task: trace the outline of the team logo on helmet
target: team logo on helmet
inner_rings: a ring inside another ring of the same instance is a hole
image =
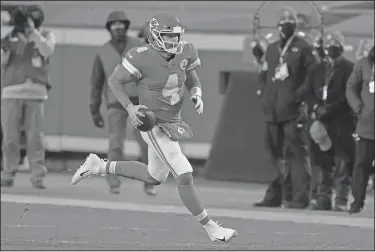
[[[152,18],[150,22],[149,21],[149,26],[150,30],[154,29],[158,27],[159,23],[156,18]]]
[[[187,66],[188,61],[186,60],[188,59],[183,59],[180,64],[180,68],[183,70],[185,70]]]
[[[185,129],[180,127],[178,127],[178,131],[182,136],[185,132]]]

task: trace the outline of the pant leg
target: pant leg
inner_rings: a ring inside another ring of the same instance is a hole
[[[27,135],[25,129],[25,122],[26,106],[23,106],[22,109],[21,122],[21,126],[20,145],[20,154],[19,165],[23,164],[24,159],[26,155],[27,143]]]
[[[366,194],[366,190],[368,182],[370,171],[370,167],[372,167],[372,162],[374,158],[375,145],[375,141],[362,138],[358,138],[360,139],[356,143],[356,149],[354,170],[353,170],[351,187],[354,200],[354,204],[358,206],[363,207]]]
[[[335,188],[335,204],[338,205],[346,206],[348,202],[348,198],[350,186],[350,180],[348,174],[348,168],[345,166],[349,164],[347,164],[341,159],[337,157],[336,158],[336,163],[334,171],[334,175],[333,177]]]
[[[283,160],[282,156],[283,148],[283,133],[281,129],[278,124],[270,123],[266,123],[265,134],[265,141],[266,149],[272,164],[275,168],[277,174],[275,178],[269,185],[263,200],[264,201],[272,202],[278,204],[282,204],[282,200],[283,192],[282,194],[284,180],[287,179],[286,169],[282,165]]]
[[[27,138],[25,130],[23,130],[21,131],[20,140],[20,154],[19,165],[23,164],[24,158],[26,157],[27,153],[26,148],[27,150]]]
[[[335,122],[334,130],[335,136],[336,136],[334,140],[335,150],[336,151],[335,155],[340,158],[345,162],[344,167],[347,171],[349,177],[351,177],[355,161],[356,142],[353,136],[354,130],[355,132],[355,127],[354,118],[344,118],[339,120]]]
[[[319,186],[322,180],[322,170],[321,165],[322,157],[321,159],[322,153],[317,144],[315,143],[314,142],[310,136],[308,136],[308,149],[311,167],[312,172],[311,177],[310,186],[311,184],[311,190],[310,199],[313,200],[317,200],[317,199],[319,192]]]
[[[18,169],[18,165],[20,150],[20,123],[23,103],[22,100],[16,99],[1,99],[1,122],[3,134],[2,148],[3,158],[3,167],[4,171],[3,174],[4,178],[12,179],[16,173]]]
[[[334,159],[334,154],[333,149],[328,150],[330,151],[325,152],[321,152],[320,171],[321,169],[321,179],[319,183],[318,189],[317,204],[321,206],[325,207],[329,206],[330,208],[332,205],[332,198],[334,185],[333,180],[334,175],[333,174],[333,168],[335,164]]]
[[[153,147],[154,152],[157,153],[160,159],[165,165],[168,170],[159,168],[159,171],[153,171],[149,169],[150,174],[156,179],[161,182],[162,182],[161,178],[167,178],[168,172],[171,172],[173,176],[177,179],[181,175],[187,173],[192,173],[193,169],[191,165],[188,160],[182,152],[178,141],[174,141],[169,138],[164,131],[157,126],[156,126],[150,131],[141,133],[145,141],[148,145]],[[159,178],[153,176],[159,172]],[[166,175],[164,177],[160,175]]]
[[[312,173],[310,185],[311,185],[310,195],[310,199],[313,200],[317,200],[318,196],[319,183],[321,182],[322,178],[322,174],[321,169],[319,166],[315,165],[313,166],[312,167]]]
[[[148,171],[151,177],[152,177],[156,180],[162,183],[165,182],[170,172],[170,170],[166,163],[161,157],[159,149],[156,149],[150,137],[148,132],[140,132],[140,134],[146,144],[147,144],[148,148]]]
[[[120,161],[124,160],[124,156],[123,151],[124,143],[126,136],[126,125],[128,114],[125,109],[113,108],[108,109],[109,125],[109,148],[107,158],[111,161]],[[110,174],[105,176],[108,184],[111,188],[116,187],[120,187],[121,183],[120,179],[114,174]]]
[[[31,172],[33,177],[40,178],[44,177],[47,170],[45,166],[45,150],[43,144],[43,135],[44,113],[44,101],[38,100],[24,100],[25,106],[25,113],[24,124],[27,141],[26,145],[27,147],[27,153]]]
[[[308,156],[307,144],[306,142],[304,129],[297,126],[297,120],[290,120],[292,121],[284,122],[282,125],[284,135],[284,139],[286,146],[289,150],[289,154],[286,159],[289,164],[290,168],[293,191],[293,201],[300,204],[304,205],[308,205],[309,201],[310,188],[310,184]]]

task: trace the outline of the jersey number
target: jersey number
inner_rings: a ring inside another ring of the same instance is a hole
[[[169,99],[169,100],[172,106],[173,105],[177,104],[180,100],[181,98],[179,92],[178,74],[176,73],[169,75],[169,76],[165,86],[162,90],[163,97]]]

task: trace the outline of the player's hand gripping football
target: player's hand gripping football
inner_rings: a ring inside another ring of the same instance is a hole
[[[133,105],[131,102],[126,108],[126,109],[128,112],[130,119],[131,117],[132,124],[136,127],[141,125],[144,123],[140,120],[139,116],[141,117],[145,117],[145,115],[138,110],[141,108],[147,109],[149,108],[143,105]]]
[[[192,90],[191,101],[195,104],[195,108],[198,114],[203,114],[203,102],[201,96],[202,96],[202,92],[201,89],[197,88],[194,89],[196,90]]]

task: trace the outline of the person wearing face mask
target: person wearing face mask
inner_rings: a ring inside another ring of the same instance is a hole
[[[349,178],[354,162],[354,156],[355,150],[354,141],[352,137],[355,127],[355,119],[351,110],[346,101],[346,84],[353,68],[353,63],[344,57],[344,37],[339,31],[325,34],[321,45],[321,37],[317,38],[315,45],[321,57],[321,62],[315,69],[310,79],[308,104],[312,121],[310,124],[310,142],[311,164],[319,166],[322,175],[318,188],[317,202],[312,204],[312,208],[316,210],[325,210],[346,211],[349,189]],[[332,193],[334,185],[336,189],[336,193],[334,209],[332,205]]]
[[[347,83],[346,95],[348,103],[357,116],[356,135],[356,141],[355,164],[353,168],[351,187],[354,200],[349,211],[350,214],[359,212],[363,209],[369,176],[373,168],[372,164],[375,157],[375,137],[374,133],[375,125],[375,82],[375,63],[374,40],[372,46],[367,56],[357,61]]]
[[[91,89],[90,110],[94,125],[99,128],[104,128],[104,120],[100,112],[100,108],[102,101],[102,94],[106,103],[109,127],[109,148],[107,156],[108,160],[124,160],[123,151],[124,142],[126,138],[126,126],[128,113],[118,101],[108,85],[108,78],[118,64],[129,49],[140,46],[144,44],[140,39],[128,36],[127,33],[130,22],[123,11],[114,11],[109,14],[105,27],[109,32],[111,37],[109,41],[99,48],[99,52],[96,54],[92,68],[91,83]],[[120,194],[121,181],[114,175],[107,175],[106,179],[110,187],[110,193],[115,194]],[[134,130],[134,135],[141,148],[142,162],[147,162],[147,146],[142,139],[139,131]],[[136,83],[123,86],[133,104],[137,105],[139,100],[136,94]],[[149,195],[156,195],[155,186],[144,183],[144,192]]]
[[[260,98],[266,124],[266,146],[272,161],[278,172],[276,179],[269,185],[264,199],[260,202],[254,204],[254,206],[275,207],[281,206],[285,188],[283,186],[286,177],[290,176],[292,185],[292,198],[283,205],[289,208],[306,208],[309,203],[309,193],[310,189],[308,156],[303,128],[299,126],[298,120],[300,116],[301,106],[305,100],[305,96],[307,91],[308,79],[312,71],[319,62],[317,53],[313,46],[297,34],[297,15],[295,10],[291,8],[284,8],[279,14],[278,30],[280,35],[280,39],[270,44],[260,64]],[[286,173],[286,162],[289,168]]]

